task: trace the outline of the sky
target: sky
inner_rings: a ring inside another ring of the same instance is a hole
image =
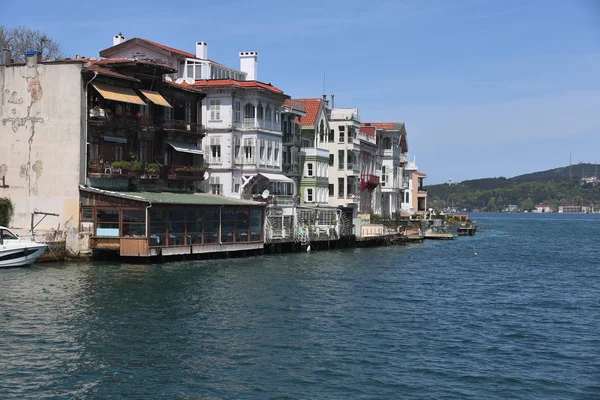
[[[171,3],[160,1],[99,2],[28,0],[26,8],[21,0],[0,0],[0,24],[9,27],[21,25],[42,31],[61,45],[66,56],[98,56],[98,52],[112,45],[112,36],[120,32],[127,38],[139,37],[194,53],[196,41],[207,41],[209,59],[239,69],[239,51],[258,51],[258,79],[280,88],[294,99],[335,94],[335,107],[358,108],[362,122],[403,121],[406,125],[410,159],[415,159],[420,171],[428,175],[427,184],[490,177],[506,177],[564,166],[572,162],[600,162],[600,0],[509,0],[319,1],[285,2],[268,0]]]

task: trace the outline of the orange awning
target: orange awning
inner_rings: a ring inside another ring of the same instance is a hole
[[[92,83],[92,85],[100,94],[103,98],[116,101],[142,105],[147,105],[132,89],[101,83]]]
[[[167,101],[160,93],[148,90],[140,90],[140,92],[154,104],[166,107],[172,108],[172,107]]]

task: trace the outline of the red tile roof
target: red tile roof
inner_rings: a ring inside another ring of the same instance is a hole
[[[364,122],[360,125],[365,126],[371,126],[376,128],[381,129],[391,130],[395,128],[396,123],[392,122]]]
[[[302,117],[301,122],[303,126],[314,126],[322,106],[322,98],[306,98],[302,99],[292,99],[295,101],[303,103],[305,107],[306,116]]]
[[[142,38],[135,37],[125,41],[118,45],[110,47],[101,51],[100,50],[100,55],[104,57],[111,53],[109,50],[113,47],[120,46],[127,43],[131,42],[135,42],[139,43],[142,42],[147,44],[161,49],[179,56],[189,58],[198,59],[195,54],[174,48],[152,41]],[[234,69],[209,59],[208,61],[216,65],[222,66],[229,69]]]
[[[303,102],[293,99],[287,99],[286,101],[285,99],[284,106],[285,106],[295,110],[301,111],[305,111],[305,105]]]
[[[362,133],[369,136],[375,136],[376,130],[377,128],[373,126],[361,126],[360,131]]]
[[[211,79],[209,80],[197,80],[192,84],[188,84],[184,82],[181,85],[185,87],[202,88],[240,88],[250,90],[262,90],[271,92],[276,94],[285,95],[283,91],[269,84],[257,81],[239,81],[231,79]]]

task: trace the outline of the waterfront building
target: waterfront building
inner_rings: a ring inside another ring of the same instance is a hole
[[[415,159],[405,164],[403,170],[403,188],[401,208],[401,213],[409,215],[418,214],[425,214],[427,211],[427,192],[423,185],[423,179],[426,178],[426,174],[419,172]]]
[[[405,125],[403,122],[365,122],[362,126],[376,128],[379,141],[378,151],[381,160],[380,183],[376,188],[374,195],[382,200],[380,202],[376,202],[374,212],[384,218],[392,218],[397,213],[401,211],[404,198],[403,192],[407,189],[409,184],[407,176],[404,173],[404,166],[407,162],[407,158],[406,154],[408,150]]]
[[[330,133],[326,100],[322,98],[316,98],[294,99],[295,101],[304,105],[306,115],[301,118],[301,139],[300,164],[301,172],[299,196],[300,205],[308,207],[329,205],[329,171],[330,155],[327,144],[327,139]]]
[[[330,177],[329,184],[334,195],[330,197],[330,204],[343,207],[351,207],[359,210],[361,166],[361,142],[359,138],[360,120],[357,109],[337,108],[332,107],[329,112],[330,133],[327,142],[330,155]],[[363,209],[368,210],[370,205],[364,204]]]
[[[12,224],[24,230],[30,228],[32,212],[39,211],[57,214],[59,220],[48,218],[39,223],[37,230],[44,232],[60,226],[65,238],[67,253],[78,256],[90,250],[111,250],[123,255],[142,255],[155,254],[131,243],[147,240],[147,246],[163,249],[176,246],[184,254],[200,252],[188,246],[200,246],[206,243],[187,236],[180,228],[190,215],[168,217],[169,210],[178,208],[177,204],[194,205],[225,205],[212,198],[209,203],[196,193],[205,176],[201,146],[203,135],[200,106],[205,94],[192,87],[185,88],[171,82],[163,82],[162,75],[176,72],[173,68],[146,60],[130,59],[77,59],[41,62],[38,51],[28,53],[27,63],[0,66],[3,99],[0,112],[3,121],[0,139],[1,181],[0,196],[10,198],[16,208]],[[155,220],[147,211],[155,200],[162,203],[166,223],[177,222],[165,230],[165,239],[151,243],[152,225]],[[117,204],[124,191],[137,198],[131,201],[146,201],[143,206],[130,213],[125,205],[119,209],[111,206],[95,208],[96,203],[90,203],[88,194],[95,191],[102,194],[101,205]],[[232,201],[226,205],[245,207],[243,213],[264,213],[264,203]],[[244,227],[250,221],[237,215],[219,226],[225,231],[230,225]],[[161,201],[143,193],[169,193],[169,200]],[[233,241],[221,241],[232,250],[238,250],[236,235],[232,233]],[[255,228],[247,238],[258,241]],[[183,235],[181,239],[169,241],[172,234]],[[244,250],[250,239],[244,238]]]
[[[533,210],[530,212],[535,213],[550,213],[554,212],[554,207],[550,205],[546,204],[537,204]]]
[[[112,46],[100,51],[99,55],[104,58],[125,58],[149,60],[157,64],[162,64],[175,70],[165,75],[165,79],[177,82],[191,82],[202,79],[215,79],[256,80],[257,67],[256,63],[258,54],[254,52],[240,52],[240,59],[242,68],[237,70],[208,59],[208,43],[200,41],[195,43],[195,52],[193,53],[177,49],[145,39],[136,37],[126,40],[121,32],[113,37]]]

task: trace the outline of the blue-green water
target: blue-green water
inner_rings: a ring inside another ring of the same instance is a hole
[[[49,264],[21,269],[0,270],[0,398],[89,399],[509,399],[600,399],[600,220],[599,216],[476,214],[481,228],[474,237],[461,237],[456,240],[391,247],[329,251],[213,261],[177,262],[151,265],[113,264]]]

